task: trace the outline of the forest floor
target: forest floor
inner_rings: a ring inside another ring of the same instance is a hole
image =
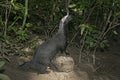
[[[65,72],[59,72],[51,70],[50,69],[50,73],[46,74],[38,74],[34,72],[27,72],[19,70],[18,67],[20,63],[20,57],[16,56],[12,56],[11,58],[10,56],[10,60],[11,62],[6,64],[5,67],[5,74],[7,74],[11,79],[12,80],[93,80],[88,77],[93,73],[91,71],[89,75],[86,71],[80,71],[76,70],[76,69],[72,71],[67,73]],[[104,75],[111,75],[115,77],[116,78],[100,78],[94,79],[95,80],[120,80],[120,41],[110,43],[111,48],[110,46],[109,50],[102,52],[97,52],[96,54],[97,60],[95,61],[100,62],[101,65],[97,71],[99,72],[97,73],[102,73]],[[69,49],[72,51],[70,51],[72,55],[76,65],[76,62],[78,62],[78,54],[74,54],[76,53],[80,53],[76,51],[78,50],[73,49]]]
[[[88,73],[83,72],[82,71],[80,75],[77,74],[77,71],[74,70],[69,72],[60,72],[54,71],[51,69],[48,70],[51,72],[44,74],[37,74],[36,72],[30,71],[23,71],[17,67],[19,67],[19,64],[21,60],[21,58],[17,56],[12,56],[10,59],[11,62],[6,64],[4,68],[5,68],[5,72],[4,73],[8,75],[11,79],[12,80],[89,80],[87,74]],[[24,58],[24,60],[26,59],[28,58]],[[23,57],[22,58],[23,60]]]

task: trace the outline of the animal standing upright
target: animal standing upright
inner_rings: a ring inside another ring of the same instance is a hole
[[[47,70],[46,70],[49,65],[51,61],[59,51],[62,53],[65,51],[66,47],[67,44],[65,43],[67,42],[66,37],[66,26],[71,19],[71,16],[68,14],[62,18],[59,24],[59,29],[57,33],[51,38],[45,41],[45,42],[38,46],[35,52],[35,54],[33,58],[30,62],[30,64],[29,62],[31,68],[37,71],[42,74],[47,72]]]

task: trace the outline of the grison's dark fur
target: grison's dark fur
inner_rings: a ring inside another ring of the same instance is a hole
[[[67,15],[65,16],[61,19],[59,26],[59,29],[57,33],[51,38],[47,40],[43,43],[37,47],[35,54],[33,58],[30,62],[31,66],[30,67],[35,70],[39,73],[44,73],[48,72],[46,70],[49,65],[51,61],[60,50],[61,52],[65,51],[66,47],[66,26],[71,19],[71,16],[69,15]]]

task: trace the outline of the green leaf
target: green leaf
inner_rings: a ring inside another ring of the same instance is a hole
[[[69,8],[73,8],[76,7],[76,4],[73,4],[69,5]]]
[[[108,44],[108,40],[103,40],[100,44],[101,49],[102,48],[106,48],[104,47],[109,46]]]
[[[27,23],[25,24],[27,28],[32,26],[32,24],[31,23]]]
[[[81,28],[81,36],[83,34],[85,30],[85,29],[89,26],[85,24],[82,24],[78,26]]]
[[[10,78],[6,75],[4,74],[0,74],[0,80],[10,80]]]
[[[116,35],[118,35],[117,31],[114,31],[112,32]]]
[[[0,61],[0,69],[3,65],[4,67],[5,62],[4,61]]]
[[[100,47],[103,48],[105,47],[105,44],[104,43],[100,43]]]
[[[81,30],[81,35],[84,33],[85,29],[85,27],[82,27]]]

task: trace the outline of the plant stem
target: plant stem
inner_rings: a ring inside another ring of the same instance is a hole
[[[28,13],[28,0],[25,0],[25,10],[24,19],[22,25],[22,30],[24,28],[26,21]]]

